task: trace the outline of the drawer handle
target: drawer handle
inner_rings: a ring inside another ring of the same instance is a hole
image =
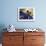
[[[11,38],[8,39],[13,40]]]
[[[11,40],[13,40],[13,38],[8,38]]]
[[[35,40],[37,39],[33,39],[31,40]]]

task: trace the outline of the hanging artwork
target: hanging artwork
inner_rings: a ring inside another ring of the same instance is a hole
[[[35,8],[29,7],[19,7],[18,10],[18,21],[35,21]]]

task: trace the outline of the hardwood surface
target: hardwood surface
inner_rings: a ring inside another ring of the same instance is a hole
[[[42,32],[26,32],[28,33],[24,33],[24,46],[44,46],[44,33]]]
[[[46,33],[42,32],[3,32],[3,40],[2,45],[5,46],[44,46],[44,40],[45,42],[44,37],[45,39],[44,35],[45,36],[44,34]],[[18,31],[19,31],[19,30],[18,29]],[[21,31],[22,31],[22,30],[21,29]]]
[[[3,46],[22,46],[23,44],[23,33],[21,32],[22,33],[12,32],[4,32],[3,41]]]

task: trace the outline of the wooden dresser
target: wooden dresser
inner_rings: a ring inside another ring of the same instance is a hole
[[[5,46],[44,46],[44,40],[45,42],[44,38],[45,39],[44,35],[45,37],[44,33],[45,34],[44,32],[3,32],[3,40],[2,45]]]

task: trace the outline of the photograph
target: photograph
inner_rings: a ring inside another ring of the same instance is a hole
[[[18,9],[18,21],[34,21],[35,19],[35,8],[27,7],[21,7],[19,8]]]

